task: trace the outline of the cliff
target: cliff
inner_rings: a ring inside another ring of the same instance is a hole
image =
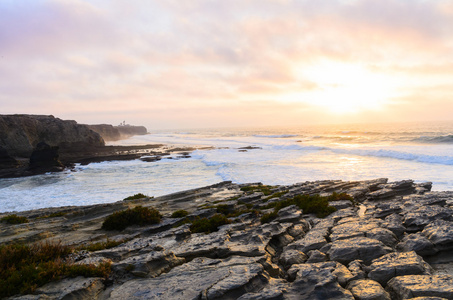
[[[147,129],[143,126],[134,126],[130,125],[118,126],[114,126],[107,124],[97,124],[95,125],[87,125],[90,129],[100,134],[105,141],[115,141],[127,138],[136,135],[143,135],[147,134]]]
[[[88,128],[86,125],[77,124],[77,121],[67,120],[62,120],[51,115],[0,115],[0,147],[7,151],[8,154],[12,156],[29,157],[36,146],[39,142],[44,142],[51,146],[57,146],[63,149],[72,149],[76,148],[85,150],[97,147],[101,147],[105,145],[103,138],[97,133]]]

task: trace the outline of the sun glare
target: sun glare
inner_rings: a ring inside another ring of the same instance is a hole
[[[347,113],[354,113],[366,110],[377,110],[382,108],[388,101],[392,93],[392,82],[382,74],[372,72],[362,66],[335,62],[325,62],[302,70],[302,75],[316,84],[317,88],[306,94],[299,99],[308,103],[326,108],[332,112],[340,114]]]

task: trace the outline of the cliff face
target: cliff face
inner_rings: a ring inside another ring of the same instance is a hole
[[[26,157],[30,156],[33,150],[39,142],[44,142],[51,146],[58,146],[63,149],[69,149],[73,148],[82,149],[87,149],[95,147],[100,147],[105,145],[104,141],[101,136],[84,125],[79,124],[75,121],[69,120],[62,120],[53,116],[39,115],[0,115],[0,146],[7,151],[9,155]]]
[[[90,129],[100,134],[105,141],[115,141],[127,138],[136,135],[143,135],[147,134],[147,129],[143,126],[133,126],[129,125],[119,126],[114,126],[107,124],[99,124],[97,125],[87,125]]]

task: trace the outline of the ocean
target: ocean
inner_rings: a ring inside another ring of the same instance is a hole
[[[77,165],[74,170],[22,178],[0,179],[0,212],[19,211],[48,207],[74,205],[83,205],[115,202],[133,194],[142,193],[151,196],[158,196],[226,181],[241,183],[260,182],[271,185],[283,185],[315,180],[338,179],[347,181],[372,179],[385,177],[392,181],[412,179],[418,182],[433,181],[433,190],[453,190],[453,122],[427,123],[363,124],[278,128],[258,128],[240,129],[236,128],[214,129],[153,131],[149,134],[111,143],[117,145],[138,145],[159,143],[200,148],[190,153],[191,158],[177,159],[165,159],[155,162],[144,162],[140,160],[93,163],[85,166]],[[214,147],[209,150],[202,147]]]

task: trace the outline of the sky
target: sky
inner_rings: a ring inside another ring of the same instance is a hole
[[[148,129],[277,126],[334,123],[453,120],[453,0],[242,0],[159,0],[143,1],[95,0],[91,1],[71,0],[0,0],[0,114],[51,114],[57,117],[90,124],[106,123],[115,125],[123,121],[135,125],[146,125]]]

